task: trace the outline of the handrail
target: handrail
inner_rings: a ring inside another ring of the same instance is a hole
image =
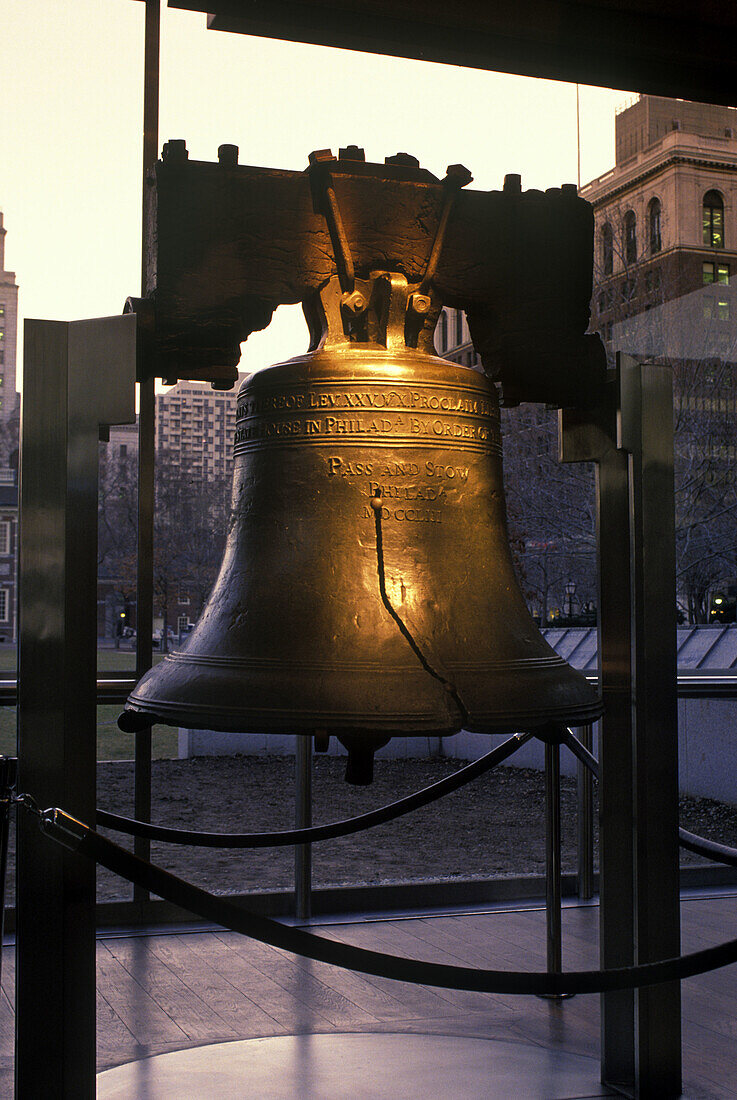
[[[702,673],[693,671],[679,673],[677,680],[677,693],[680,698],[737,698],[737,671],[727,670],[723,672]],[[97,680],[97,704],[124,703],[128,696],[133,690],[137,682],[135,678],[106,678]],[[0,706],[13,706],[17,704],[17,681],[13,679],[0,679]],[[592,686],[598,687],[598,672],[584,672],[585,677]]]
[[[123,704],[136,685],[136,679],[106,679],[97,679],[97,701],[98,705],[118,703]],[[0,680],[0,706],[17,706],[17,680]]]

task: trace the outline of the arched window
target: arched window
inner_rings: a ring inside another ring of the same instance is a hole
[[[613,233],[610,223],[605,223],[601,231],[602,257],[602,269],[604,277],[613,274]]]
[[[625,213],[624,220],[624,248],[625,262],[628,264],[636,263],[637,258],[636,216],[633,210],[629,210]]]
[[[456,340],[456,345],[461,345],[463,342],[463,312],[460,310],[456,310],[456,332],[455,336]]]
[[[724,206],[722,197],[716,190],[710,190],[705,195],[703,201],[703,242],[706,246],[716,248],[724,248]]]
[[[661,204],[659,198],[652,198],[648,206],[649,251],[652,255],[660,251],[662,247],[661,236]]]

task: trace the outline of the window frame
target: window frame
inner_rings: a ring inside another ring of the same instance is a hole
[[[623,251],[626,265],[637,263],[637,217],[635,211],[630,207],[625,213],[623,220]]]
[[[602,270],[604,278],[613,274],[614,261],[614,237],[611,224],[607,221],[603,225],[601,229],[602,253]]]
[[[715,189],[709,189],[702,198],[702,243],[705,247],[722,249],[726,248],[724,199],[722,193]],[[719,229],[715,225],[716,221],[720,222]]]
[[[662,207],[661,201],[657,196],[653,196],[648,205],[648,241],[650,254],[654,255],[662,251],[662,227],[661,223]]]

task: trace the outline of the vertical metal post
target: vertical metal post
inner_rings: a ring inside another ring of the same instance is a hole
[[[307,736],[297,736],[295,755],[295,823],[297,828],[309,827],[312,823],[312,738]],[[311,915],[311,878],[312,868],[310,843],[295,846],[295,914],[298,920],[308,920]]]
[[[593,777],[589,769],[579,760],[577,767],[577,890],[579,899],[588,900],[593,897],[594,887]],[[592,752],[593,744],[593,729],[590,723],[580,728],[579,737],[585,748]]]
[[[561,834],[560,811],[560,744],[546,742],[545,748],[546,894],[547,966],[548,972],[559,973],[562,969],[562,932],[561,909],[562,902],[561,879]]]
[[[18,699],[18,784],[42,806],[58,805],[85,821],[94,821],[96,772],[97,498],[99,424],[129,423],[134,421],[135,318],[131,315],[70,323],[30,320],[25,322],[21,444]],[[16,1086],[17,1096],[91,1100],[95,1093],[95,870],[88,861],[48,843],[28,814],[18,814]]]
[[[635,892],[635,959],[641,964],[680,954],[680,898],[678,828],[678,743],[673,409],[671,368],[639,364],[621,357],[621,446],[629,452],[634,649],[633,656],[634,763],[635,769],[634,800],[636,859]],[[636,1095],[667,1100],[681,1095],[681,1007],[679,982],[636,991]]]
[[[139,679],[152,666],[153,607],[153,546],[154,542],[155,404],[154,380],[151,376],[140,383],[139,394],[138,515],[136,642],[136,674]],[[144,84],[142,182],[143,219],[142,224],[142,295],[146,294],[146,259],[147,251],[145,209],[146,173],[155,164],[158,152],[160,21],[160,0],[145,0]],[[134,758],[134,813],[139,820],[151,820],[151,727],[135,733]],[[134,840],[134,853],[142,859],[150,859],[150,841],[136,836]],[[148,891],[134,885],[134,899],[141,902],[149,899]]]
[[[612,377],[597,409],[565,410],[561,415],[561,456],[564,461],[593,461],[596,465],[596,518],[599,573],[598,609],[598,650],[604,713],[599,726],[599,847],[600,955],[602,967],[632,966],[634,959],[634,818],[631,792],[634,784],[631,652],[631,598],[629,484],[627,455],[617,448],[617,423],[619,404],[619,377]],[[601,994],[601,1070],[603,1083],[628,1091],[635,1090],[635,1024],[633,991],[624,990]]]
[[[677,817],[678,801],[672,377],[668,368],[640,364],[620,355],[618,370],[599,409],[566,411],[562,417],[562,455],[565,461],[597,461],[597,517],[600,575],[599,614],[599,650],[605,713],[601,723],[599,803],[600,833],[601,959],[604,967],[624,966],[678,955],[680,947]],[[642,991],[609,993],[602,996],[602,1081],[641,1097],[669,1098],[681,1095],[680,994],[677,983]]]

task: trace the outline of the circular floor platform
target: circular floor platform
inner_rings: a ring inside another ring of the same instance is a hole
[[[240,1100],[246,1097],[267,1097],[271,1100],[382,1100],[480,1100],[508,1100],[512,1098],[565,1100],[613,1095],[599,1083],[599,1063],[595,1059],[553,1050],[527,1043],[441,1035],[382,1033],[352,1033],[269,1037],[203,1046],[159,1055],[102,1072],[97,1076],[97,1100]]]

